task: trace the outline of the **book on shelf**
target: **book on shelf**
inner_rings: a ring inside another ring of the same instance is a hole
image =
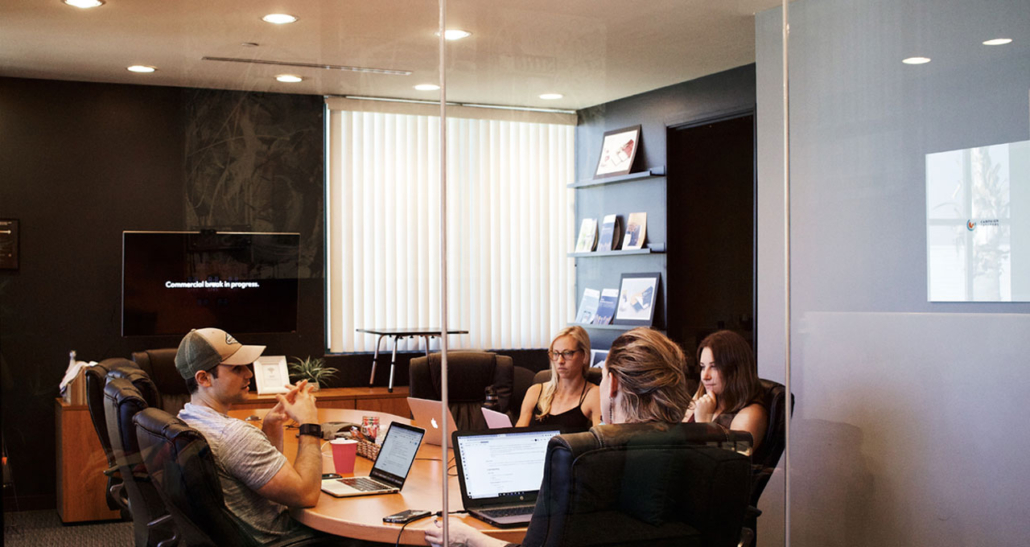
[[[646,228],[647,212],[630,213],[627,223],[626,233],[622,245],[622,250],[637,249],[641,249],[645,240],[646,234]]]
[[[598,247],[598,251],[610,251],[619,250],[621,239],[621,223],[618,214],[611,214],[604,217],[601,229]]]
[[[594,318],[592,323],[598,325],[606,325],[611,324],[613,318],[617,307],[619,292],[619,288],[606,288],[601,291],[599,301]]]
[[[578,310],[575,322],[587,324],[592,322],[597,311],[598,307],[600,292],[595,289],[585,288]]]
[[[582,221],[577,242],[574,252],[591,252],[595,249],[598,240],[597,233],[597,220],[593,218],[586,218]]]

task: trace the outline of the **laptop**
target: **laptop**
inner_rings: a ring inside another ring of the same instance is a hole
[[[506,414],[483,407],[481,410],[487,425],[489,429],[509,428],[513,427],[510,417]]]
[[[500,528],[526,526],[531,519],[537,496],[542,481],[548,441],[554,436],[563,432],[561,428],[549,427],[494,429],[484,431],[462,431],[453,433],[454,452],[464,508],[469,514]]]
[[[421,428],[393,422],[389,427],[378,455],[368,476],[322,480],[321,490],[335,497],[347,497],[396,493],[402,489],[415,458],[425,432]]]
[[[441,446],[443,431],[439,424],[442,407],[441,401],[423,399],[408,397],[407,401],[416,424],[426,429],[425,440],[427,444]],[[448,435],[457,430],[453,416],[448,408],[446,432]]]

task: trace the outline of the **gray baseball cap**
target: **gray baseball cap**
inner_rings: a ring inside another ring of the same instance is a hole
[[[198,371],[211,369],[220,364],[235,365],[245,365],[253,363],[263,352],[266,346],[242,345],[228,333],[220,329],[214,328],[192,329],[179,344],[175,360],[175,365],[181,376],[185,379],[193,378]]]

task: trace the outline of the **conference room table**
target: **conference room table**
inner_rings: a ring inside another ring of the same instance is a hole
[[[422,443],[401,492],[393,494],[337,498],[322,492],[316,505],[310,508],[290,508],[293,518],[310,527],[329,534],[362,540],[389,543],[396,543],[403,525],[383,523],[383,517],[408,509],[428,510],[435,513],[442,510],[441,447]],[[337,409],[319,409],[319,422],[351,422],[360,424],[363,416],[377,416],[380,420],[380,435],[385,435],[389,424],[393,422],[412,424],[411,420],[390,414],[363,410]],[[525,528],[500,529],[467,515],[452,515],[490,536],[512,543],[520,543],[526,532]],[[423,529],[433,525],[433,517],[428,517],[409,523],[403,530],[399,544],[412,545],[425,545]],[[456,470],[451,463],[448,473],[448,491],[449,511],[461,511],[463,507]],[[229,415],[241,419],[252,418],[248,421],[259,428],[267,409],[230,410]],[[284,453],[291,462],[295,459],[297,442],[296,429],[286,428],[284,435]],[[323,473],[335,472],[329,441],[322,441]],[[368,475],[373,462],[360,456],[356,458],[354,476]],[[454,456],[448,449],[447,462]]]

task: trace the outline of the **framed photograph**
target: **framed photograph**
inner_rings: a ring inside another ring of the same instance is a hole
[[[618,304],[613,324],[617,325],[640,326],[652,327],[660,277],[660,273],[625,273],[621,278]]]
[[[590,367],[601,367],[605,361],[610,350],[593,350],[592,348],[591,352]]]
[[[266,394],[287,393],[288,389],[285,387],[289,382],[289,377],[287,365],[286,356],[260,356],[254,364],[254,373],[258,395]]]
[[[19,266],[19,223],[17,219],[0,219],[0,270],[18,270]]]
[[[640,142],[641,125],[610,131],[604,134],[601,151],[594,178],[598,178],[630,174]]]

